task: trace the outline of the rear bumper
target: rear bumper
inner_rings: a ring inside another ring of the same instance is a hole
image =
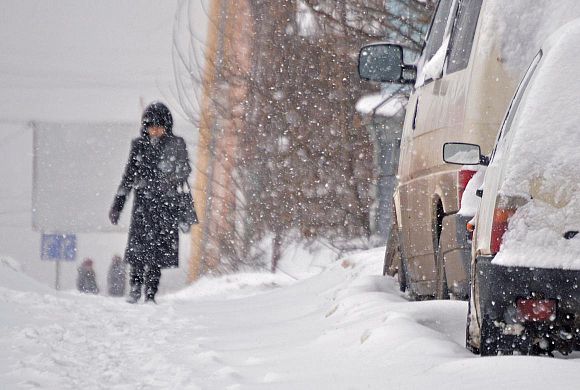
[[[570,270],[517,267],[509,267],[491,264],[493,257],[485,256],[479,256],[476,261],[477,297],[482,317],[486,317],[493,321],[507,335],[520,336],[525,333],[537,339],[542,338],[547,339],[552,345],[551,350],[571,350],[580,348],[580,271]],[[518,298],[528,298],[537,297],[544,299],[554,299],[558,301],[556,318],[552,321],[542,322],[517,322],[515,304]]]

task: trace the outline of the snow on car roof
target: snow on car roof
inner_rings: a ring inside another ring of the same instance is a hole
[[[510,219],[510,227],[504,238],[503,246],[494,260],[495,264],[549,268],[580,269],[580,239],[564,239],[564,233],[571,230],[580,230],[580,194],[578,181],[580,161],[580,61],[580,18],[564,26],[549,38],[543,48],[543,56],[520,104],[511,129],[513,140],[505,163],[505,174],[500,193],[509,196],[522,196],[530,200]]]
[[[580,19],[568,24],[552,36],[543,47],[543,57],[527,93],[519,107],[519,111],[512,128],[515,133],[505,179],[501,192],[512,194],[526,194],[530,189],[531,181],[542,177],[546,184],[553,183],[555,192],[565,182],[577,179],[578,175],[573,168],[580,166],[580,132],[578,128],[580,121],[580,48],[577,42],[580,38]]]
[[[506,65],[506,70],[519,74],[526,67],[548,37],[562,26],[580,16],[580,3],[576,0],[559,0],[555,2],[551,0],[534,0],[532,7],[529,0],[486,0],[483,11],[487,15],[483,20],[482,30],[481,34],[487,38],[481,40],[479,50],[486,52],[490,52],[496,47],[502,63]]]

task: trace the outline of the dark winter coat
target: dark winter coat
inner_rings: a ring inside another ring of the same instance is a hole
[[[188,177],[191,170],[184,140],[180,137],[173,135],[170,126],[164,136],[151,140],[144,127],[140,137],[132,141],[129,159],[111,210],[112,215],[120,213],[131,190],[135,191],[131,222],[125,256],[125,261],[132,265],[139,264],[153,265],[165,268],[178,266],[178,189]]]
[[[77,284],[77,288],[79,292],[93,294],[98,294],[99,292],[98,286],[97,286],[95,273],[93,269],[84,265],[83,265],[78,268]]]

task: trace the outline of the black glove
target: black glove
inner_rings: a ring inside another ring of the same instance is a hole
[[[113,225],[117,225],[119,219],[120,213],[122,210],[126,199],[126,195],[117,195],[114,200],[113,204],[109,212],[109,217],[110,221]]]
[[[109,217],[110,221],[113,225],[117,225],[119,218],[120,214],[119,211],[113,208],[111,208],[111,210],[109,212]]]

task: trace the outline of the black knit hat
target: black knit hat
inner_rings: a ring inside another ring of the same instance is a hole
[[[172,116],[170,111],[164,103],[158,102],[153,102],[146,107],[143,113],[141,121],[143,131],[146,131],[147,127],[154,126],[160,126],[165,128],[167,133],[171,133],[173,124]]]

